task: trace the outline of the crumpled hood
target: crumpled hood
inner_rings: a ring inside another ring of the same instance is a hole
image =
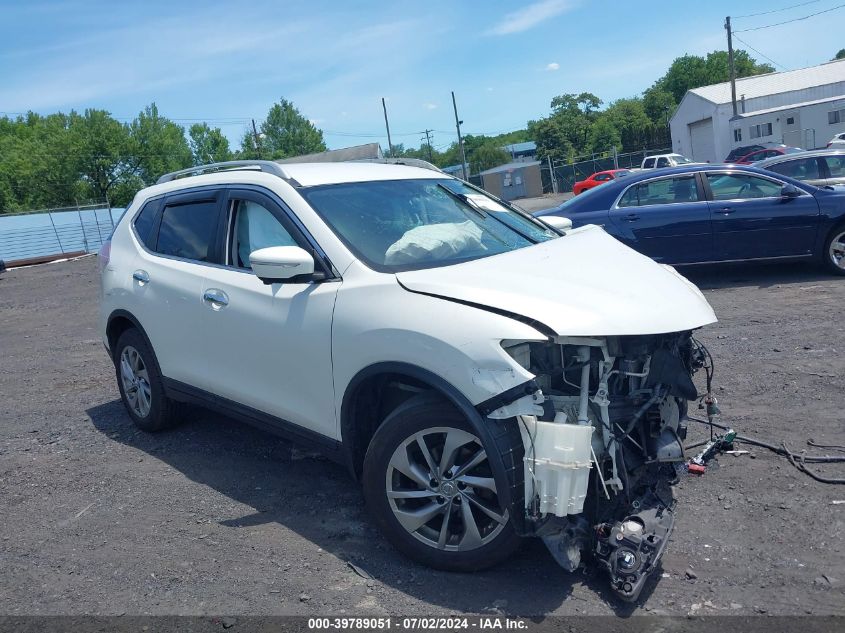
[[[668,266],[661,265],[629,248],[594,224],[570,231],[563,237],[518,250],[451,266],[397,273],[398,280],[408,290],[479,305],[516,314],[542,323],[561,336],[599,336],[656,334],[694,329],[717,321],[712,308],[696,286]]]

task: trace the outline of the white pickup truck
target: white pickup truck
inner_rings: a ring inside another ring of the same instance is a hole
[[[646,157],[642,162],[641,169],[671,167],[692,164],[698,164],[680,154],[671,153],[673,154],[663,154]]]

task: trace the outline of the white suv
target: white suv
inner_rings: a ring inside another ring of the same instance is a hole
[[[143,430],[158,431],[181,420],[184,403],[201,404],[282,435],[317,445],[361,479],[374,521],[399,551],[440,569],[473,570],[498,562],[514,551],[523,536],[542,536],[558,563],[573,571],[583,552],[609,572],[613,589],[626,600],[634,599],[662,553],[673,525],[671,494],[662,488],[682,459],[686,401],[700,397],[690,377],[707,356],[690,332],[716,319],[698,288],[671,269],[631,250],[594,225],[568,231],[545,224],[466,183],[429,169],[370,163],[290,164],[257,161],[225,163],[168,175],[138,194],[101,253],[103,338],[114,362],[120,393],[131,418]]]

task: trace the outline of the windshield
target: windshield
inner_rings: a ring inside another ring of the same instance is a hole
[[[689,159],[681,155],[672,155],[673,158],[676,164],[680,165],[683,164],[689,164],[693,162]]]
[[[559,237],[559,234],[540,222],[506,207],[479,191],[455,179],[414,179],[409,180],[376,181],[325,185],[300,190],[301,194],[346,245],[371,268],[384,272],[395,272],[448,265],[514,250]]]

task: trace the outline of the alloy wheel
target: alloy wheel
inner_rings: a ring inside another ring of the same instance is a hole
[[[829,248],[829,255],[833,264],[839,268],[845,270],[845,231],[842,231],[831,240]]]
[[[386,492],[393,514],[404,529],[426,545],[442,550],[453,551],[465,551],[479,548],[493,540],[508,523],[508,513],[501,509],[488,459],[479,439],[471,433],[451,427],[432,427],[419,432],[408,438],[396,448],[389,462],[386,474]]]
[[[125,346],[120,357],[120,375],[126,400],[130,410],[141,418],[145,418],[149,414],[151,407],[151,390],[148,372],[143,359],[137,349],[131,346]]]

